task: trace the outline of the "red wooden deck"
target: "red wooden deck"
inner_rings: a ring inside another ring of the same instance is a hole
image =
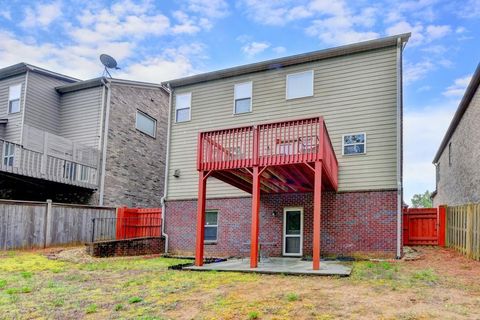
[[[314,210],[313,269],[319,270],[320,248],[320,223],[321,189],[338,190],[338,164],[323,117],[312,117],[303,119],[275,122],[256,125],[202,132],[198,135],[197,166],[199,174],[197,225],[196,265],[201,266],[203,262],[206,180],[211,176],[252,194],[251,265],[252,269],[257,267],[260,193],[314,192]]]

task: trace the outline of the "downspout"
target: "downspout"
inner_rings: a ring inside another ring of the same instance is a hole
[[[111,98],[111,87],[110,83],[107,79],[104,83],[105,87],[108,91],[107,92],[107,97],[105,114],[104,123],[104,129],[102,141],[103,142],[102,151],[102,158],[100,178],[99,195],[99,204],[101,207],[104,203],[104,196],[105,174],[106,165],[107,143],[108,139],[109,121],[110,106]]]
[[[169,172],[169,162],[170,142],[171,120],[171,115],[173,96],[173,91],[168,83],[169,100],[168,120],[167,123],[167,139],[165,169],[164,190],[164,194],[161,199],[162,215],[162,229],[161,231],[162,235],[165,239],[165,253],[168,253],[168,246],[169,242],[168,239],[168,235],[165,231],[165,216],[166,208],[165,201],[167,197],[167,193]]]
[[[397,254],[397,259],[400,259],[402,254],[402,205],[403,199],[402,164],[403,160],[402,149],[403,140],[402,136],[403,132],[402,113],[403,108],[402,69],[402,39],[397,37],[397,102],[397,154]]]

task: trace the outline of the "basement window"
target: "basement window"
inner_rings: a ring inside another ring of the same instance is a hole
[[[204,234],[204,241],[207,243],[215,243],[217,242],[218,232],[218,211],[210,210],[205,212],[205,216],[206,215],[205,219]]]
[[[138,110],[137,109],[136,116],[136,129],[154,138],[156,137],[156,125],[157,121],[153,118],[142,112]]]
[[[366,134],[364,133],[357,133],[355,134],[351,134],[343,135],[342,142],[342,154],[345,155],[350,155],[365,154],[366,152]]]
[[[22,86],[23,85],[19,84],[17,85],[11,86],[10,85],[9,90],[8,113],[16,113],[20,112],[20,104],[21,90]]]

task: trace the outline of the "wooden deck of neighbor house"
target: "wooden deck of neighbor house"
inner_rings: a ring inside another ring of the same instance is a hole
[[[197,224],[196,266],[203,265],[206,182],[209,177],[214,177],[240,189],[252,194],[252,219],[250,261],[250,268],[257,268],[258,264],[259,210],[261,193],[281,193],[314,192],[313,249],[313,270],[320,270],[320,242],[321,194],[322,190],[338,190],[338,163],[323,117],[319,116],[309,118],[290,120],[203,132],[198,135],[197,160],[197,169],[199,173]]]

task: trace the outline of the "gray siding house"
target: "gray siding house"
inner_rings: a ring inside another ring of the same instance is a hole
[[[160,85],[102,77],[83,81],[24,63],[0,69],[0,198],[28,200],[44,200],[49,198],[57,201],[107,205],[158,207],[163,189],[165,158],[165,140],[169,95],[167,90]]]
[[[470,203],[480,203],[480,167],[477,160],[480,159],[480,131],[479,127],[480,121],[480,64],[479,64],[470,82],[455,114],[435,156],[433,162],[436,167],[436,190],[433,195],[433,202],[435,207],[442,205],[460,205]]]
[[[410,34],[395,36],[256,63],[173,80],[166,83],[171,89],[172,101],[170,108],[166,187],[165,231],[168,236],[168,251],[182,254],[196,254],[196,264],[201,266],[203,254],[211,256],[244,256],[250,254],[252,268],[256,266],[258,246],[267,256],[313,256],[315,269],[321,246],[322,254],[343,255],[362,254],[393,257],[401,256],[402,152],[402,53]]]

